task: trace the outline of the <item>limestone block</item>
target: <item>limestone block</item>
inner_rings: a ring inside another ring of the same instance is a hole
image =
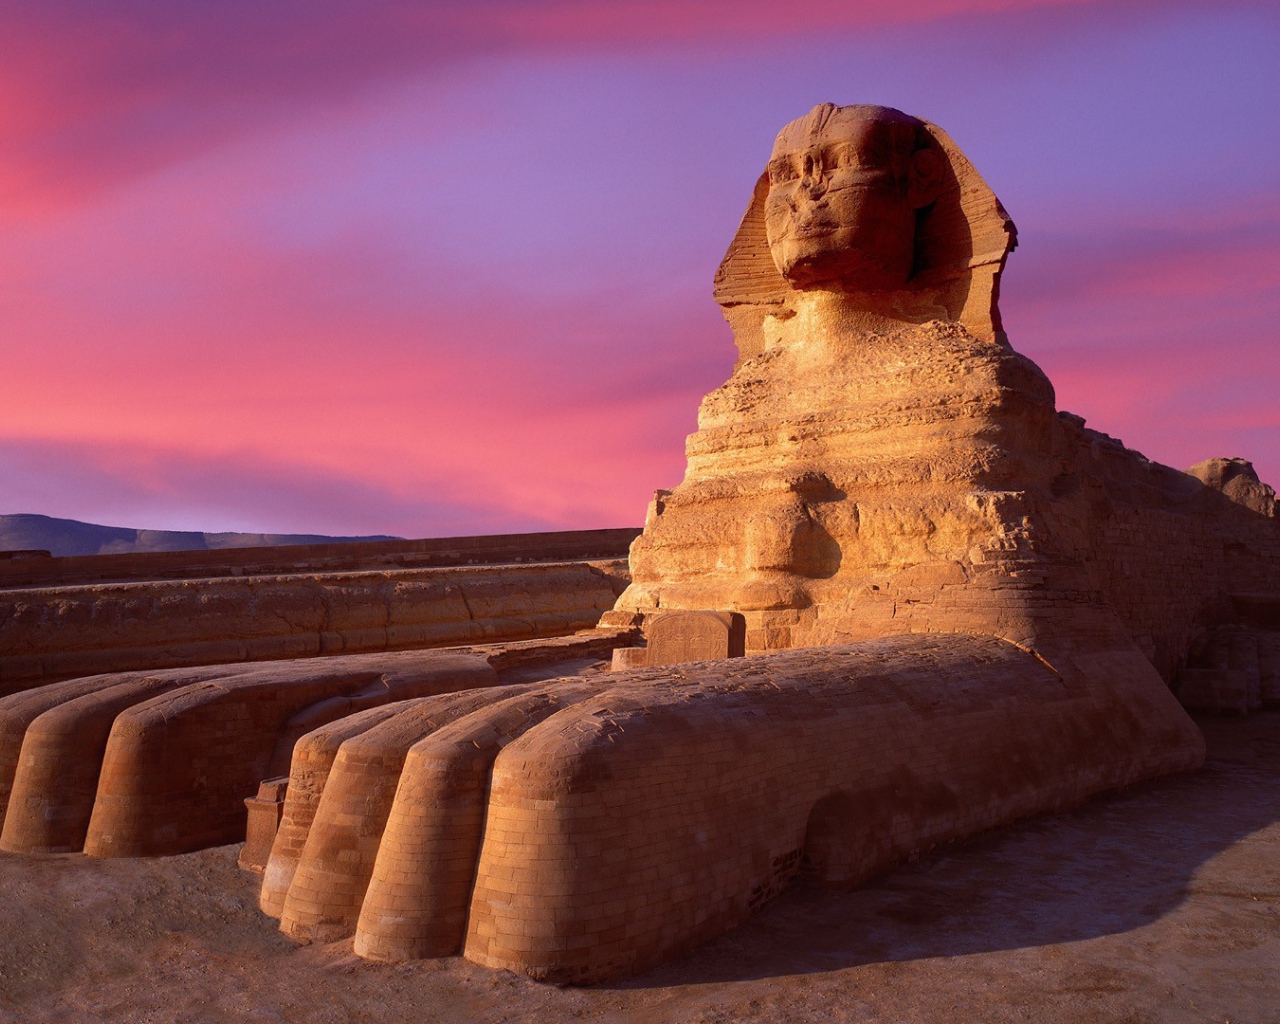
[[[261,874],[264,870],[281,820],[289,778],[287,776],[262,781],[256,795],[245,800],[247,812],[246,839],[237,861],[241,869]]]
[[[561,635],[592,626],[610,608],[622,586],[618,564],[585,562],[436,568],[141,581],[0,590],[0,695],[59,679],[107,672],[443,646]]]
[[[742,615],[729,612],[697,611],[658,612],[647,619],[645,629],[648,642],[645,664],[656,666],[743,656],[745,641],[745,621]]]
[[[647,649],[643,647],[621,647],[615,649],[612,654],[611,667],[612,671],[620,671],[635,668],[645,667],[647,658]]]

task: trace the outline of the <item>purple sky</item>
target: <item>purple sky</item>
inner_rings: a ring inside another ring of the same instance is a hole
[[[1261,2],[1053,2],[905,0],[812,3],[582,0],[466,2],[58,2],[6,3],[0,49],[0,512],[35,512],[145,528],[436,535],[638,524],[653,488],[677,484],[699,397],[728,376],[734,349],[709,287],[779,126],[821,101],[886,103],[936,122],[953,136],[1002,199],[1020,228],[1001,301],[1011,341],[1047,369],[1064,407],[1154,458],[1182,467],[1212,455],[1242,455],[1280,484],[1280,6]]]

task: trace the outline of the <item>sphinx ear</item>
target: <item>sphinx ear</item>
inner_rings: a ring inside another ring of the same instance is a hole
[[[912,153],[907,193],[907,197],[910,207],[917,209],[927,206],[935,201],[943,191],[946,165],[946,160],[937,146],[929,146]]]

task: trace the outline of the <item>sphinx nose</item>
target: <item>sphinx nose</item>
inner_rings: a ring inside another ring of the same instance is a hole
[[[827,188],[827,183],[824,177],[819,174],[813,174],[815,175],[804,178],[801,183],[802,190],[807,194],[810,199],[816,199],[824,195]]]
[[[814,196],[822,194],[826,190],[827,181],[820,162],[806,159],[800,184],[802,188]]]
[[[806,155],[801,170],[800,179],[805,188],[813,189],[818,188],[827,189],[827,175],[821,157]]]

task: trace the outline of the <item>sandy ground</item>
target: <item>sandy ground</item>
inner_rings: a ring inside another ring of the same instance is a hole
[[[158,860],[97,861],[73,855],[37,858],[0,855],[0,1021],[524,1022],[909,1022],[1280,1022],[1280,712],[1244,719],[1201,719],[1212,749],[1209,767],[1197,776],[1151,784],[1099,799],[1070,814],[1034,819],[937,852],[854,892],[794,889],[741,928],[662,968],[624,983],[588,989],[556,989],[454,959],[395,966],[369,964],[351,956],[350,942],[296,949],[255,909],[255,878],[235,869],[236,846]]]

